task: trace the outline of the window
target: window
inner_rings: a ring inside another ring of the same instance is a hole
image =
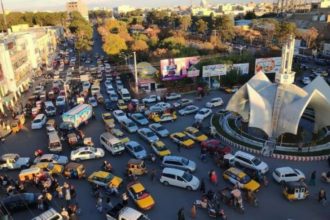
[[[284,175],[286,176],[284,177],[294,177],[298,176],[294,173],[289,173]]]
[[[171,174],[168,174],[164,173],[163,176],[168,178],[175,179],[175,175]]]

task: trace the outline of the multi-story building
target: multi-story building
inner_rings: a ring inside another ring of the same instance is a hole
[[[114,16],[119,16],[121,14],[125,14],[127,13],[135,10],[135,8],[128,5],[123,5],[113,8],[113,12]]]
[[[81,0],[70,0],[66,5],[66,9],[68,13],[76,11],[80,13],[88,22],[89,19],[88,12],[88,8],[86,4]]]
[[[30,28],[22,31],[21,28],[14,27],[11,29],[15,31],[20,30],[19,32],[10,33],[7,35],[0,35],[0,112],[4,112],[5,107],[14,107],[20,95],[28,85],[33,75],[40,71],[42,67],[47,65],[49,59],[56,49],[58,39],[63,32],[61,27],[46,27]]]

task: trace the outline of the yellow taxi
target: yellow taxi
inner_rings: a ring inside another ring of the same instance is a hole
[[[56,164],[48,162],[42,162],[38,163],[30,167],[36,167],[48,172],[48,173],[58,175],[62,174],[63,170],[64,170],[64,166],[59,164]]]
[[[260,184],[254,180],[252,179],[245,173],[239,169],[234,167],[232,167],[223,172],[223,178],[228,181],[235,185],[238,185],[240,188],[253,191],[258,191],[260,187]]]
[[[119,139],[122,143],[126,143],[130,141],[130,139],[126,136],[124,134],[120,129],[114,128],[115,129],[111,129],[110,133],[111,131],[111,135],[112,134]]]
[[[112,117],[111,113],[103,113],[102,116],[103,121],[107,127],[112,128],[116,127],[115,126],[115,122],[113,118]]]
[[[151,143],[151,145],[152,149],[157,156],[162,157],[167,156],[171,154],[171,151],[165,146],[164,142],[160,141],[158,141]]]
[[[140,182],[136,181],[136,182],[129,183],[127,186],[127,190],[129,195],[139,208],[143,210],[150,210],[155,204],[155,202],[152,196],[151,195],[144,187]]]
[[[174,113],[165,113],[161,114],[155,113],[151,113],[149,117],[149,119],[150,119],[155,122],[157,123],[160,122],[167,122],[171,121],[172,122],[176,120],[177,118],[176,114]]]
[[[181,132],[177,132],[172,134],[171,133],[170,137],[174,142],[187,148],[192,148],[192,147],[195,142],[188,136],[185,133]]]
[[[128,107],[124,100],[120,99],[117,101],[118,110],[119,109],[124,111],[127,110]]]
[[[208,138],[205,134],[201,133],[197,128],[193,127],[189,126],[191,127],[187,127],[184,132],[186,134],[191,138],[194,140],[199,142],[206,141]]]
[[[107,187],[107,186],[112,187],[119,188],[123,180],[119,177],[114,175],[111,173],[103,171],[97,171],[93,173],[88,177],[88,181],[92,183],[100,186]]]

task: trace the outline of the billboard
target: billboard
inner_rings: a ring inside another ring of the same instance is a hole
[[[226,65],[224,64],[215,64],[217,65],[213,65],[203,66],[203,77],[208,77],[217,76],[226,75]]]
[[[162,60],[160,62],[160,66],[161,70],[162,80],[166,81],[169,80],[175,80],[182,79],[188,77],[193,77],[195,76],[197,72],[194,70],[197,69],[193,66],[198,63],[199,63],[200,59],[200,57],[196,56],[194,57],[177,58],[173,58]],[[199,75],[199,71],[198,70],[198,75]],[[190,70],[190,74],[189,76],[189,72]]]
[[[256,59],[255,66],[255,73],[260,72],[258,71],[262,71],[265,73],[277,73],[280,71],[281,63],[281,57],[272,57],[270,58],[264,58]]]
[[[242,75],[249,74],[249,63],[240,63],[238,64],[233,64],[231,68],[233,68],[238,69],[241,73]]]

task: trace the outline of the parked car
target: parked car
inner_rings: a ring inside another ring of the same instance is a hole
[[[201,121],[203,120],[212,114],[212,110],[208,108],[203,108],[199,110],[194,117],[195,120],[199,120]]]
[[[149,127],[151,130],[155,132],[155,133],[161,137],[167,137],[169,135],[169,131],[162,125],[159,123],[152,123],[154,124],[150,124]]]
[[[139,159],[143,159],[147,157],[147,153],[144,147],[141,146],[138,142],[134,141],[130,141],[126,143],[125,142],[125,147],[129,152],[131,154],[136,158]]]
[[[196,169],[196,164],[195,162],[184,157],[178,156],[166,156],[164,157],[163,158],[162,163],[161,165],[165,167],[177,168],[179,169],[186,170],[190,172],[194,172]]]
[[[65,156],[63,156],[55,154],[44,154],[40,156],[35,158],[34,163],[35,164],[42,162],[47,162],[57,164],[66,165],[64,164],[68,163],[68,158]]]
[[[194,105],[189,105],[183,108],[178,111],[181,116],[186,115],[194,113],[196,113],[199,109],[200,108]]]
[[[7,154],[3,154],[0,158],[0,170],[5,170],[10,169],[8,170],[19,169],[24,169],[28,168],[31,164],[31,159],[28,157],[20,157],[20,154],[8,153]]]
[[[144,187],[141,182],[136,181],[136,182],[129,183],[127,186],[127,191],[129,195],[133,201],[140,209],[145,210],[150,210],[155,204],[155,202],[152,196],[151,195]]]
[[[280,168],[276,168],[273,172],[272,175],[275,181],[279,183],[288,182],[304,181],[306,177],[302,171],[298,169],[294,169],[290,167],[278,167]]]
[[[84,160],[100,158],[104,157],[105,153],[103,149],[102,148],[88,147],[81,147],[75,150],[71,151],[70,159],[73,161],[77,161]]]
[[[222,105],[223,105],[223,101],[222,98],[213,98],[208,102],[207,101],[206,106],[207,108],[218,107]]]
[[[137,131],[138,133],[141,137],[142,138],[147,141],[147,142],[152,143],[159,140],[158,136],[150,129],[148,128],[141,128]]]

